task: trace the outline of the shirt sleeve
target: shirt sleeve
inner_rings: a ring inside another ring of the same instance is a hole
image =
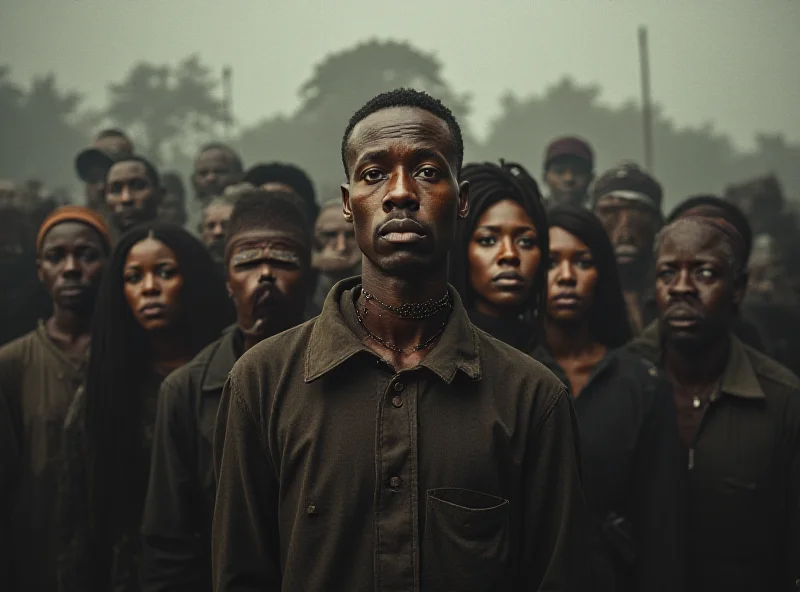
[[[249,388],[258,390],[258,386],[238,383],[233,372],[225,384],[218,414],[214,445],[214,462],[217,479],[217,492],[212,531],[212,563],[214,587],[215,592],[279,592],[281,588],[280,553],[278,534],[278,482],[272,461],[266,451],[258,422],[242,396]],[[259,393],[248,393],[257,397]]]
[[[165,380],[159,394],[148,490],[144,509],[142,531],[142,563],[141,572],[143,592],[159,592],[202,591],[211,589],[210,556],[205,546],[207,539],[202,536],[197,527],[207,518],[198,512],[198,493],[191,460],[191,409],[181,404],[187,394],[179,392],[183,384],[173,386]]]
[[[681,458],[675,406],[667,380],[659,379],[651,386],[651,404],[644,417],[634,458],[632,489],[630,493],[631,520],[638,553],[636,568],[637,589],[656,592],[660,591],[669,592],[682,589],[683,569],[680,550],[684,548],[680,543],[681,509],[680,498]]]
[[[539,423],[528,443],[525,482],[525,535],[520,562],[522,573],[519,579],[523,584],[518,590],[543,591],[582,591],[586,589],[588,557],[586,543],[587,511],[582,490],[577,426],[575,412],[568,394],[563,386],[559,386],[550,406]]]

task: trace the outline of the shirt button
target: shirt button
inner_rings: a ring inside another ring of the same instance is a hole
[[[401,489],[400,488],[402,484],[402,479],[396,476],[391,478],[389,483],[391,488],[395,490]]]
[[[398,408],[402,407],[403,401],[401,397],[400,396],[396,396],[392,398],[392,403],[394,407]]]
[[[399,392],[403,391],[404,387],[404,384],[401,382],[396,382],[393,387],[396,392]]]

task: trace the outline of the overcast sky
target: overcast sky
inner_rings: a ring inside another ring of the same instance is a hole
[[[434,52],[444,65],[444,76],[455,90],[473,94],[473,126],[480,134],[498,111],[497,99],[509,90],[521,97],[540,92],[567,73],[579,81],[602,84],[604,101],[616,104],[639,95],[636,27],[647,24],[650,36],[653,95],[671,117],[683,125],[711,122],[746,147],[757,131],[781,131],[794,141],[800,141],[800,0],[399,0],[4,0],[0,0],[0,63],[9,63],[15,80],[26,82],[36,75],[54,71],[62,87],[82,90],[90,106],[100,106],[105,102],[107,82],[119,80],[136,61],[175,62],[196,51],[212,67],[233,66],[234,115],[245,125],[279,112],[289,113],[298,105],[297,89],[324,55],[373,37],[407,40],[422,50]]]

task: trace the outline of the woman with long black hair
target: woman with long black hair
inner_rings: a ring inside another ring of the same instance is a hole
[[[122,237],[115,249],[101,285],[91,333],[91,350],[84,387],[76,394],[65,423],[65,473],[62,485],[60,513],[65,547],[59,562],[59,584],[61,592],[131,592],[139,590],[140,523],[148,476],[157,394],[162,380],[171,372],[192,359],[201,349],[219,337],[227,319],[228,304],[223,283],[207,250],[198,240],[178,226],[154,223],[134,228]]]
[[[560,205],[548,212],[550,228],[546,311],[544,315],[544,339],[533,355],[551,369],[571,391],[580,429],[584,492],[594,525],[591,560],[594,591],[670,591],[679,589],[680,568],[678,548],[679,466],[677,424],[673,401],[667,383],[652,364],[621,348],[632,336],[611,242],[598,219],[588,210]]]
[[[450,258],[450,281],[460,294],[473,324],[495,337],[523,351],[530,353],[540,332],[541,311],[544,301],[548,243],[547,218],[538,187],[535,181],[521,165],[501,161],[499,165],[491,163],[469,164],[463,167],[461,179],[470,183],[470,206],[468,216],[458,223],[456,246]]]

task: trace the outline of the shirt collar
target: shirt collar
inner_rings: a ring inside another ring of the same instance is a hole
[[[338,282],[331,290],[325,300],[322,311],[313,327],[306,355],[304,380],[308,383],[321,377],[360,352],[375,356],[348,327],[344,315],[355,317],[350,302],[351,290],[361,282],[360,276]],[[451,383],[459,369],[472,379],[477,381],[481,376],[480,354],[477,335],[469,320],[460,298],[452,286],[447,286],[453,300],[453,308],[447,325],[438,343],[420,364],[435,373],[446,382]]]
[[[202,384],[202,390],[206,392],[222,390],[229,374],[234,365],[240,356],[242,348],[242,337],[236,324],[225,329],[216,349],[209,360]]]
[[[762,399],[766,397],[759,382],[754,368],[745,346],[736,336],[730,333],[730,346],[728,358],[719,383],[719,389],[722,393],[743,398],[754,399]],[[655,363],[660,364],[663,351],[658,323],[654,321],[648,326],[634,343],[639,353]]]
[[[736,337],[731,335],[730,351],[726,365],[720,380],[720,391],[727,394],[749,399],[765,399],[765,394],[759,382],[753,366],[744,344]]]

